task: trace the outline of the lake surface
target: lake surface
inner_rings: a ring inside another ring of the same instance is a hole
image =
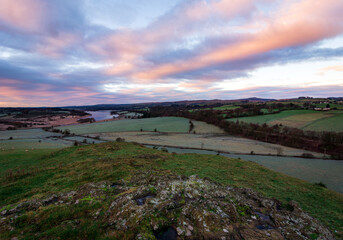
[[[316,159],[310,159],[291,157],[265,156],[253,155],[249,155],[227,154],[221,153],[220,155],[232,158],[240,158],[244,160],[255,162],[268,168],[275,171],[294,177],[307,181],[311,183],[315,183],[322,182],[330,189],[338,192],[343,193],[343,161],[330,160]],[[191,149],[185,149],[166,147],[169,152],[182,153],[188,153],[209,154],[213,155],[218,153],[216,151],[212,151]],[[151,145],[146,147],[152,147]]]
[[[95,119],[97,121],[105,120],[110,119],[112,119],[114,117],[118,117],[118,115],[117,114],[113,115],[111,115],[111,111],[113,110],[104,110],[100,111],[87,111],[85,112],[92,115],[91,117]],[[85,117],[82,118],[89,118],[89,116]]]

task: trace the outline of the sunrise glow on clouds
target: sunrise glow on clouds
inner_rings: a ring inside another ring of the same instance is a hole
[[[182,1],[152,0],[112,1],[100,0],[0,0],[0,106],[51,106],[86,105],[104,103],[126,103],[205,99],[235,99],[249,97],[287,98],[305,95],[319,97],[343,96],[343,13],[343,2],[335,0],[195,0]]]

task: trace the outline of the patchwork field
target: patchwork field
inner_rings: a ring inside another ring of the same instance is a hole
[[[0,131],[0,150],[3,151],[11,149],[13,150],[18,149],[28,150],[39,149],[55,149],[67,147],[72,146],[76,140],[78,143],[100,143],[105,142],[100,140],[89,138],[77,136],[64,136],[60,133],[56,133],[44,131],[41,129],[27,129],[25,130],[18,130],[4,131]]]
[[[254,154],[277,155],[299,156],[305,153],[311,153],[317,157],[322,158],[324,154],[315,153],[299,149],[292,148],[279,145],[262,142],[243,138],[226,136],[221,136],[209,134],[185,134],[169,133],[133,132],[114,132],[110,133],[103,133],[89,134],[93,137],[98,136],[102,139],[111,141],[115,141],[118,137],[123,138],[127,141],[132,142],[136,142],[144,144],[161,145],[168,146],[189,148],[206,149],[217,151],[221,151],[233,153],[239,153],[250,154],[252,151]]]
[[[38,139],[43,139],[49,137],[57,136],[61,136],[61,134],[57,133],[48,132],[44,131],[41,129],[26,129],[24,130],[16,130],[0,131],[0,140],[8,140],[9,138],[18,139],[33,139],[31,138]]]
[[[63,140],[65,139],[60,138],[62,135],[58,133],[53,133],[44,131],[41,129],[27,129],[25,130],[18,130],[4,131],[0,131],[0,150],[15,149],[23,149],[27,150],[38,149],[54,149],[67,147],[72,145],[74,142]]]
[[[227,119],[230,121],[241,121],[249,123],[255,123],[262,124],[266,123],[270,125],[281,124],[285,126],[299,128],[304,130],[321,131],[333,131],[338,132],[343,131],[343,124],[341,124],[343,121],[343,111],[328,111],[326,112],[310,110],[290,110],[286,111],[283,111],[280,113],[248,117],[237,118]]]
[[[34,149],[55,149],[67,147],[72,146],[73,142],[71,142],[63,140],[47,140],[45,139],[40,142],[36,139],[25,139],[21,140],[16,140],[10,141],[8,140],[4,141],[0,141],[0,150],[17,149],[33,150]]]
[[[185,118],[175,117],[161,117],[157,118],[135,119],[120,120],[104,122],[99,122],[88,124],[71,125],[67,126],[59,127],[56,129],[64,130],[69,129],[73,133],[79,135],[96,133],[113,132],[140,131],[154,131],[155,129],[160,132],[181,132],[185,133],[189,131],[189,120]],[[223,133],[223,130],[215,126],[202,122],[196,121],[192,121],[194,125],[193,131],[197,133]]]
[[[331,104],[330,102],[329,106],[330,104],[330,108],[332,108],[343,109],[343,105],[341,104]],[[315,104],[316,107],[324,108],[328,105],[324,103],[323,103],[321,104]]]
[[[217,110],[233,110],[239,108],[239,106],[229,105],[224,105],[219,107],[215,107],[212,109]]]
[[[240,106],[228,105],[224,105],[222,106],[210,108],[198,109],[194,109],[188,110],[191,112],[201,110],[212,110],[210,109],[217,110],[233,110],[239,108],[240,108]]]
[[[304,130],[321,131],[328,131],[343,132],[343,113],[341,110],[340,112],[329,118],[324,118],[317,121],[315,121],[309,124],[303,128]]]

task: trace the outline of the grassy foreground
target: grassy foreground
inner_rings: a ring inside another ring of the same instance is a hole
[[[286,205],[291,200],[297,201],[303,209],[319,220],[334,232],[338,238],[343,237],[343,195],[319,186],[269,170],[255,163],[236,159],[230,159],[220,156],[192,154],[185,154],[177,155],[146,148],[135,143],[104,143],[102,144],[66,148],[56,151],[49,150],[39,151],[13,151],[0,153],[0,205],[1,211],[17,205],[21,201],[34,198],[43,198],[57,192],[67,192],[89,182],[98,182],[106,180],[113,182],[123,179],[129,179],[139,171],[152,170],[164,172],[172,172],[187,176],[195,174],[202,178],[206,177],[226,185],[255,189],[267,196],[278,199]],[[7,239],[23,232],[26,239],[85,238],[92,239],[96,238],[107,239],[103,236],[102,224],[94,220],[90,212],[100,207],[96,201],[85,201],[81,205],[75,206],[52,206],[41,207],[36,211],[26,213],[14,221],[16,228],[13,232],[0,232],[0,239]],[[64,223],[77,219],[82,219],[77,229],[66,229]],[[31,231],[40,232],[36,236]]]

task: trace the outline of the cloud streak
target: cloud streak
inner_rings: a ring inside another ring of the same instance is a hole
[[[240,60],[253,56],[284,48],[287,48],[310,44],[331,37],[333,37],[341,33],[343,29],[341,22],[343,22],[343,17],[337,10],[343,11],[342,3],[335,1],[311,1],[307,0],[299,3],[295,3],[288,11],[281,10],[281,17],[272,20],[273,23],[269,25],[257,33],[248,35],[243,39],[236,43],[230,44],[226,46],[213,49],[209,52],[199,55],[194,58],[175,62],[158,66],[147,71],[134,74],[133,77],[140,79],[156,79],[171,75],[216,65],[231,61]],[[286,18],[291,18],[287,22]],[[317,16],[314,19],[313,15]]]
[[[108,14],[102,18],[101,11],[109,13],[117,8],[125,8],[124,3],[118,0],[110,4],[101,4],[93,0],[73,0],[46,1],[40,0],[0,0],[0,105],[44,105],[47,101],[51,105],[80,105],[84,104],[179,100],[186,99],[233,98],[240,96],[261,96],[264,90],[266,95],[272,97],[297,94],[320,95],[331,95],[329,91],[337,87],[333,93],[343,95],[342,87],[339,83],[342,78],[340,61],[343,57],[343,48],[318,47],[321,42],[343,34],[343,2],[334,0],[296,0],[284,1],[262,0],[203,0],[177,1],[168,7],[152,8],[154,12],[140,12],[140,6],[144,1],[131,3],[127,10],[137,14],[135,21],[141,21],[147,24],[121,24],[120,19],[127,19],[116,10],[118,24],[110,25]],[[298,71],[290,71],[288,78],[294,82],[299,81],[299,91],[295,91],[295,86],[287,88],[277,82],[277,74],[273,73],[273,67],[294,64],[301,66],[310,61],[314,63],[311,71],[307,69],[305,77]],[[257,78],[255,73],[264,68],[270,68],[270,72],[264,76],[270,83],[270,89]],[[310,85],[308,78],[316,77],[316,82],[324,81],[320,86]],[[233,86],[240,91],[229,90],[229,86]],[[97,6],[92,12],[86,7]],[[149,20],[149,14],[159,17]],[[247,82],[251,83],[251,87],[246,87]]]

